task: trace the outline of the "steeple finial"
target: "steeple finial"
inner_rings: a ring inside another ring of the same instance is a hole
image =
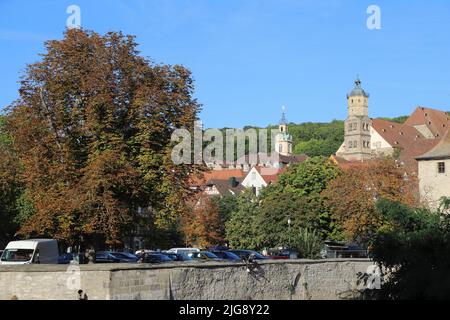
[[[280,123],[280,124],[284,125],[288,124],[287,123],[285,112],[286,108],[283,104],[282,109],[282,117]]]
[[[358,74],[355,81],[355,85],[358,87],[362,86],[361,85],[361,81],[359,76]]]

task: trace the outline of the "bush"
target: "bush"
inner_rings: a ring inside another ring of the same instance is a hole
[[[379,293],[379,298],[393,300],[428,299],[446,299],[450,298],[450,257],[450,217],[440,211],[432,213],[428,210],[411,208],[396,202],[382,200],[377,203],[377,211],[390,222],[391,226],[379,232],[373,242],[373,255],[376,262],[387,271],[388,276]]]
[[[295,240],[294,246],[299,252],[300,258],[309,259],[318,259],[323,246],[323,242],[320,235],[316,230],[312,230],[307,228],[300,228],[297,238]]]

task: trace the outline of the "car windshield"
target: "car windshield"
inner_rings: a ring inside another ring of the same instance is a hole
[[[31,260],[33,256],[34,250],[30,249],[9,249],[5,250],[1,258],[1,261],[10,262],[26,262]]]
[[[225,252],[224,251],[223,256],[225,256],[229,259],[241,260],[239,259],[241,258],[237,255],[233,253],[229,252]]]
[[[262,259],[266,259],[266,257],[261,254],[257,252],[252,252],[255,256],[256,257]]]
[[[211,259],[218,259],[218,257],[214,254],[210,252],[202,252],[201,254],[206,256],[207,257]]]
[[[259,259],[266,259],[266,257],[257,252],[253,251],[252,251],[239,250],[231,252],[241,257],[242,258],[246,258],[252,254],[254,254],[255,257]]]

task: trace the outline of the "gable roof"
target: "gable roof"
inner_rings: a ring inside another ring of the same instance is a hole
[[[231,180],[224,180],[217,179],[213,180],[209,180],[206,185],[209,186],[215,186],[220,195],[224,195],[229,193],[237,195],[241,193],[244,189],[244,188],[241,183],[241,179],[236,179],[237,185],[233,186],[230,181]]]
[[[199,185],[197,186],[205,185],[208,181],[217,180],[222,180],[229,181],[230,178],[244,178],[246,174],[243,170],[239,169],[227,170],[229,169],[226,169],[222,170],[211,170],[207,171],[202,174],[198,174],[192,177],[191,182],[192,185]]]
[[[288,156],[277,153],[275,153],[270,156],[265,153],[258,153],[257,155],[253,154],[253,159],[251,159],[255,161],[250,162],[250,156],[246,155],[242,157],[238,160],[238,163],[245,163],[251,165],[263,164],[268,162],[272,163],[276,160],[283,164],[292,164],[299,163],[303,162],[309,158],[306,154],[292,155]],[[255,162],[256,159],[256,164]]]
[[[408,126],[413,126],[426,125],[435,137],[442,137],[447,131],[450,126],[450,117],[447,113],[443,111],[419,106],[407,120],[404,124]]]
[[[440,140],[439,138],[435,139],[427,139],[415,128],[409,125],[397,123],[381,119],[372,119],[372,128],[377,131],[380,136],[388,142],[392,147],[400,150],[399,160],[405,164],[408,167],[412,169],[417,169],[417,164],[415,160],[416,157],[426,152],[438,144]]]
[[[434,160],[449,159],[450,157],[450,130],[448,130],[445,135],[437,145],[429,151],[424,154],[417,157],[415,158],[419,161],[424,160]]]
[[[279,179],[279,175],[286,171],[284,168],[280,169],[267,168],[261,167],[255,167],[256,171],[260,174],[264,181],[268,184],[273,184],[277,183]]]
[[[296,164],[301,163],[305,161],[309,158],[309,156],[305,154],[293,155],[288,156],[280,154],[280,162],[286,164]]]

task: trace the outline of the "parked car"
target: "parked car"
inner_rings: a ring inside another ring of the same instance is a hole
[[[135,263],[140,259],[135,255],[130,253],[124,252],[112,252],[111,254],[119,258],[121,258],[127,260],[129,260],[124,262]]]
[[[200,252],[190,253],[189,256],[195,260],[205,260],[216,261],[220,261],[223,260],[214,254],[208,251],[202,251]]]
[[[120,254],[124,255],[130,259],[135,260],[136,260],[136,263],[139,259],[140,258],[136,255],[132,253],[126,252],[120,252]]]
[[[96,263],[135,263],[139,260],[138,259],[137,257],[133,258],[123,254],[124,253],[114,252],[102,251],[96,253]]]
[[[253,255],[254,259],[257,260],[266,260],[269,258],[264,256],[258,252],[251,250],[231,250],[227,251],[235,254],[241,258],[239,259],[246,260],[252,255]]]
[[[274,252],[271,254],[269,258],[275,260],[280,260],[297,259],[298,257],[298,252],[293,250],[290,250],[286,249],[288,250],[283,250]]]
[[[173,262],[173,260],[165,254],[154,252],[150,253],[144,253],[139,261],[142,263],[160,263]]]
[[[219,258],[225,260],[236,261],[240,261],[241,259],[239,256],[234,253],[227,251],[210,251]]]
[[[74,255],[71,253],[67,253],[60,256],[59,256],[58,260],[58,264],[70,264],[74,259]]]
[[[163,254],[167,256],[174,261],[192,261],[193,259],[193,258],[188,256],[187,254],[167,252],[163,252]]]
[[[57,240],[49,239],[35,239],[31,240],[11,241],[7,246],[1,256],[0,260],[0,264],[7,265],[34,264],[58,264],[59,252]]]
[[[200,249],[196,248],[173,248],[167,251],[167,252],[171,253],[175,253],[177,254],[181,253],[182,254],[186,254],[197,253],[201,251]]]

